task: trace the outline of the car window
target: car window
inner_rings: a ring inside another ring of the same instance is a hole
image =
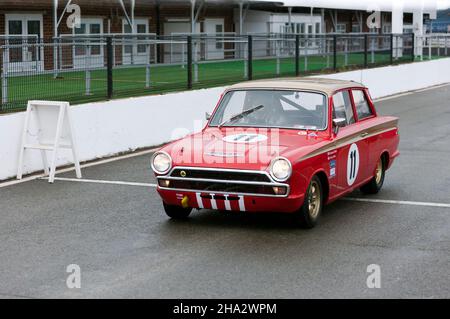
[[[243,111],[243,106],[246,96],[244,91],[237,91],[235,94],[231,95],[226,95],[225,98],[227,101],[229,107],[228,108],[224,110],[224,118],[230,118],[234,115],[238,113]],[[253,107],[258,105],[250,105],[250,107]]]
[[[353,90],[352,93],[353,93],[353,97],[355,104],[356,112],[357,110],[358,119],[363,119],[372,116],[373,114],[370,108],[364,93],[362,90]]]
[[[226,93],[210,122],[210,126],[239,127],[276,127],[298,129],[302,129],[325,130],[328,122],[328,106],[326,94],[313,92],[285,90],[243,90],[241,91],[231,91]]]
[[[333,119],[341,118],[345,118],[347,121],[347,125],[349,125],[355,123],[355,117],[354,117],[352,105],[350,97],[349,91],[343,91],[336,93],[333,97]]]

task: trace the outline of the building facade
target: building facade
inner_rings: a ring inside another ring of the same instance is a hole
[[[53,68],[57,59],[59,68],[84,68],[88,60],[91,67],[102,66],[105,60],[104,46],[100,45],[83,46],[82,40],[79,45],[72,45],[56,50],[49,48],[56,38],[71,40],[73,36],[91,38],[106,34],[125,35],[130,33],[139,34],[144,38],[153,34],[161,36],[172,36],[191,33],[215,34],[222,35],[285,33],[298,33],[310,36],[326,33],[355,33],[368,32],[391,33],[390,13],[382,13],[380,29],[369,29],[366,22],[369,13],[360,11],[301,8],[288,8],[275,1],[271,3],[262,3],[246,0],[245,4],[234,1],[167,0],[163,1],[151,0],[134,0],[134,9],[132,0],[75,0],[71,1],[63,0],[56,1],[58,5],[55,10],[55,0],[0,0],[0,43],[10,45],[0,58],[8,63],[10,71],[24,72],[28,70],[45,70]],[[115,63],[120,64],[145,63],[150,55],[153,62],[164,63],[181,61],[182,49],[179,44],[159,46],[149,54],[149,48],[144,45],[120,45],[114,47]],[[229,57],[225,52],[233,50],[231,43],[207,42],[204,50],[207,59],[221,59]],[[79,28],[69,28],[67,22],[72,13],[65,9],[68,3],[79,5],[81,21]],[[30,43],[48,43],[49,47],[26,46],[18,47],[25,42]]]

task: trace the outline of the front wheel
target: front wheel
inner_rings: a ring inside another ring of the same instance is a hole
[[[374,176],[369,182],[360,188],[361,192],[365,194],[377,194],[381,189],[383,185],[385,177],[386,166],[382,156],[377,163]]]
[[[164,203],[163,202],[164,209],[167,215],[168,216],[173,219],[187,219],[190,214],[192,210],[192,208],[185,208],[178,206],[172,205],[168,205]]]
[[[308,229],[312,228],[316,225],[319,218],[321,214],[323,206],[323,190],[321,180],[315,175],[309,184],[303,204],[299,211],[296,212],[294,217],[297,224],[303,227]]]

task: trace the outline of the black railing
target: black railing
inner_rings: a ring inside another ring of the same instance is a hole
[[[297,76],[407,62],[414,60],[414,51],[415,40],[412,34],[395,35],[389,34],[328,34],[311,36],[300,34],[278,34],[237,36],[236,35],[178,35],[163,37],[145,35],[119,36],[98,35],[90,37],[63,37],[46,42],[39,39],[0,39],[0,112],[19,111],[25,109],[27,101],[32,99],[69,101],[73,104],[124,97],[153,94],[218,86],[247,80],[288,76]]]

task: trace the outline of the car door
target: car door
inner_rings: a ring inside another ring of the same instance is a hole
[[[367,177],[367,157],[368,145],[364,140],[364,136],[365,132],[361,131],[355,115],[355,111],[350,90],[345,89],[338,92],[333,95],[333,119],[342,118],[346,118],[346,125],[342,127],[334,138],[334,143],[336,147],[336,162],[334,163],[337,169],[336,173],[337,177],[336,192],[338,194],[344,193],[352,189]]]
[[[359,128],[361,132],[361,144],[366,144],[363,146],[367,149],[366,154],[367,159],[366,161],[365,178],[373,177],[374,171],[378,160],[379,152],[377,148],[379,136],[377,135],[370,136],[369,132],[375,120],[376,115],[371,103],[369,103],[369,99],[366,90],[357,88],[359,89],[352,89],[352,98]]]

